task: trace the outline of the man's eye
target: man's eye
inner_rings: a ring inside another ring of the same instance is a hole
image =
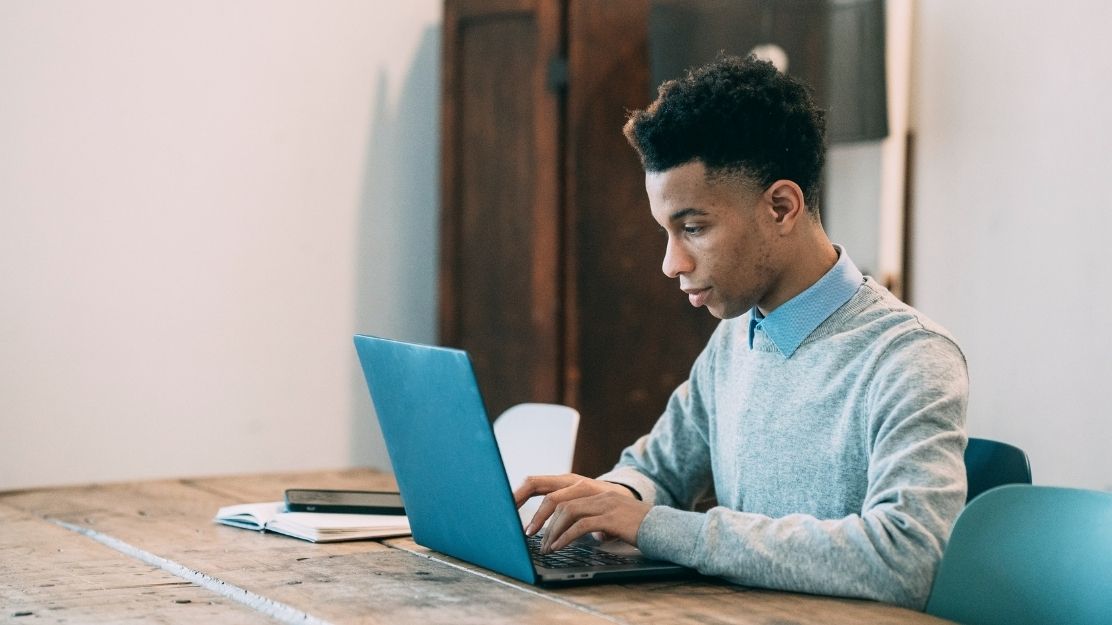
[[[684,233],[690,235],[696,235],[701,233],[704,229],[704,227],[699,225],[684,225],[683,228]]]

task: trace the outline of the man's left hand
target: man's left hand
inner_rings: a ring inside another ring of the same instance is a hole
[[[541,546],[541,552],[546,553],[560,549],[590,532],[598,532],[621,539],[630,544],[636,545],[637,532],[653,504],[611,492],[606,492],[564,501],[556,505],[548,524]]]

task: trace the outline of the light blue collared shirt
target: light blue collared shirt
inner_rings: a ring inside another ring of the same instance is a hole
[[[769,337],[785,358],[790,358],[802,343],[816,328],[855,294],[864,281],[864,276],[849,257],[844,248],[835,244],[838,255],[838,261],[824,276],[805,290],[764,316],[755,305],[751,310],[748,334],[749,346],[752,350],[755,331],[759,328]]]

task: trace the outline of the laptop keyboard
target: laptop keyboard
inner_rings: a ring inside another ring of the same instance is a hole
[[[536,565],[548,568],[575,568],[589,566],[635,564],[645,561],[644,556],[624,556],[611,553],[588,545],[574,544],[548,554],[540,555],[540,550],[542,539],[539,535],[527,537],[528,547],[533,561]]]

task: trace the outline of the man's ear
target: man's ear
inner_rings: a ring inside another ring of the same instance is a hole
[[[777,180],[766,189],[765,196],[773,212],[775,222],[785,234],[791,231],[799,219],[804,216],[807,210],[803,193],[801,189],[796,183],[789,180]]]

